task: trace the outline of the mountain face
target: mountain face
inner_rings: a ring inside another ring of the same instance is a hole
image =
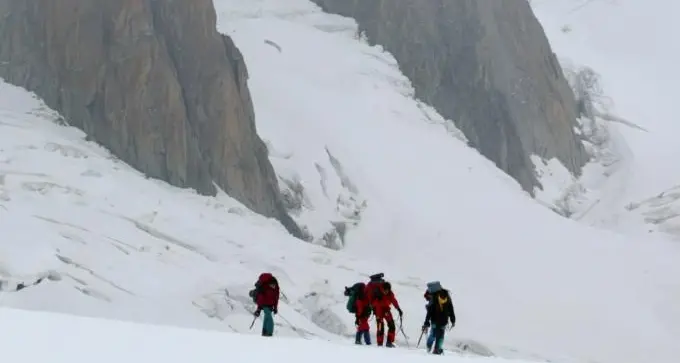
[[[194,188],[201,194],[212,195],[216,193],[216,185],[257,213],[280,220],[293,235],[300,236],[300,230],[284,209],[274,170],[268,159],[266,147],[256,132],[253,108],[246,82],[248,74],[241,54],[231,39],[216,32],[216,15],[211,0],[173,1],[126,0],[91,1],[87,0],[66,0],[28,1],[0,0],[0,78],[34,92],[65,117],[71,125],[81,128],[90,138],[111,150],[120,159],[151,177],[164,180],[176,186]]]
[[[325,11],[354,18],[371,44],[378,44],[394,55],[402,71],[413,83],[417,97],[435,107],[440,114],[454,121],[457,127],[463,131],[473,147],[518,181],[525,190],[533,194],[534,186],[539,186],[530,156],[535,154],[548,159],[556,157],[576,176],[589,158],[575,130],[578,126],[575,99],[541,26],[535,17],[527,0],[371,0],[312,0]]]

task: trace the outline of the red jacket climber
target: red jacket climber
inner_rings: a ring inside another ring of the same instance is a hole
[[[355,344],[361,344],[361,340],[363,336],[364,345],[371,345],[369,320],[371,313],[371,309],[370,302],[365,293],[365,288],[357,294],[355,301],[355,323],[357,330],[355,337]]]
[[[374,312],[376,318],[377,328],[377,344],[382,347],[384,339],[384,323],[386,322],[388,327],[386,347],[394,347],[394,342],[396,334],[396,326],[391,311],[391,306],[395,306],[401,318],[403,313],[395,296],[391,289],[391,284],[383,280],[381,274],[371,276],[371,280],[366,287],[366,295],[368,296],[369,302]]]
[[[402,314],[398,301],[396,297],[391,289],[391,284],[388,282],[383,282],[379,284],[374,284],[371,288],[381,291],[381,292],[377,294],[373,293],[369,299],[371,305],[374,310],[376,316],[379,317],[385,316],[387,314],[391,314],[390,306],[394,306],[401,316]],[[370,282],[367,286],[371,286]]]
[[[262,273],[257,282],[259,285],[255,299],[257,306],[257,311],[267,307],[271,309],[276,314],[278,311],[278,305],[280,293],[278,283],[270,273]]]
[[[272,336],[274,329],[274,323],[272,314],[277,314],[280,291],[277,279],[270,273],[262,273],[255,284],[255,289],[250,291],[250,295],[257,306],[254,316],[260,317],[261,312],[264,312],[263,326],[262,331],[262,336]]]
[[[367,319],[370,315],[371,311],[370,304],[368,298],[364,297],[360,298],[357,298],[355,302],[356,306],[356,316],[359,317],[364,317]]]

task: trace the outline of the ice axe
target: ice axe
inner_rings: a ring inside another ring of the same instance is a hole
[[[250,329],[252,329],[256,321],[259,316],[259,315],[252,314],[254,315],[254,316],[249,328]]]
[[[403,318],[400,314],[400,320],[399,329],[404,337],[408,348],[410,348],[410,345],[408,337],[405,333],[403,327]]]
[[[418,348],[424,334],[425,333],[425,329],[421,329],[421,333],[417,342],[416,348]]]

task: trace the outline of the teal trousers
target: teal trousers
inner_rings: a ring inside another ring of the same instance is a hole
[[[274,326],[273,313],[271,308],[266,307],[262,309],[263,315],[262,336],[273,336],[274,328]]]

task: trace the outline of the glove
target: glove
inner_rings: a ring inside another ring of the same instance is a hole
[[[425,333],[426,333],[429,327],[429,324],[426,324],[422,326],[422,332]]]
[[[259,317],[261,313],[261,310],[258,308],[254,313],[253,315],[256,317]]]
[[[278,310],[275,306],[272,310],[272,311],[275,316],[278,312]]]
[[[450,322],[451,322],[451,328],[455,327],[455,320],[452,319]]]
[[[403,311],[399,308],[397,308],[398,313],[401,318],[403,315]]]
[[[359,326],[359,318],[355,318],[355,326]]]

